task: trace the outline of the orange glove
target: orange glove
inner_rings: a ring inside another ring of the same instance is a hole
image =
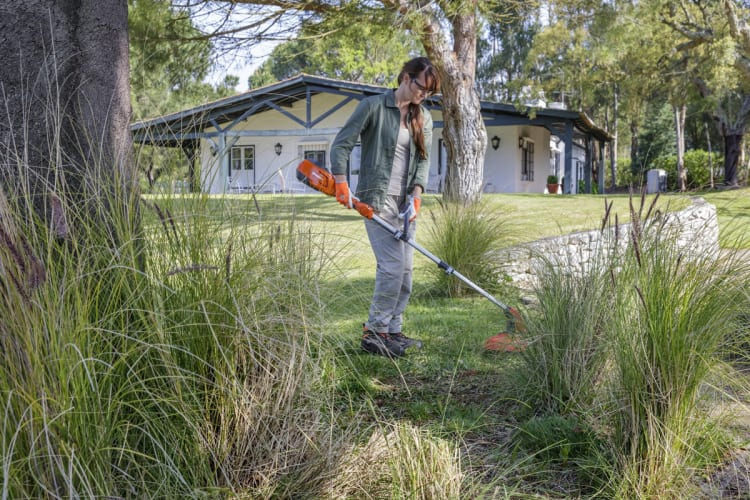
[[[363,202],[355,201],[354,204],[354,208],[364,217],[368,219],[372,219],[374,211],[371,206]]]
[[[343,181],[341,182],[335,182],[335,197],[337,201],[347,208],[352,208],[353,206],[352,195],[347,182]]]
[[[421,207],[421,198],[417,197],[412,197],[413,214],[412,215],[410,219],[410,222],[414,221],[416,218]]]

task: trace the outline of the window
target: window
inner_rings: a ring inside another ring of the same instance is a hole
[[[255,146],[238,146],[236,147],[232,147],[230,151],[230,170],[229,175],[231,175],[233,171],[249,170],[254,170],[255,158]]]
[[[522,154],[522,158],[521,181],[534,181],[534,143],[528,140],[523,142]]]
[[[309,150],[304,152],[304,159],[310,160],[317,165],[322,166],[326,166],[326,151],[322,150]]]
[[[305,159],[309,160],[322,167],[327,168],[327,162],[328,142],[311,140],[309,141],[299,143],[298,148],[299,157]]]

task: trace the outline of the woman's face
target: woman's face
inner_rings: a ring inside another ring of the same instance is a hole
[[[419,104],[432,94],[427,88],[427,83],[424,76],[424,72],[414,75],[408,74],[404,76],[403,82],[406,86],[407,94],[411,103]]]

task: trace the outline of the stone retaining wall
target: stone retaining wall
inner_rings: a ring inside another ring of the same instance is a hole
[[[616,228],[607,228],[603,231],[597,230],[574,233],[557,237],[551,237],[502,250],[499,257],[503,265],[503,270],[520,289],[533,289],[535,270],[542,259],[568,266],[572,272],[585,270],[602,250],[611,250],[615,245],[623,249],[630,241],[630,224],[623,224]],[[716,208],[701,198],[692,198],[692,205],[682,211],[666,214],[664,228],[679,248],[687,248],[704,256],[709,255],[719,256],[719,231]]]

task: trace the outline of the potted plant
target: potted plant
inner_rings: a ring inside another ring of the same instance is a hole
[[[558,191],[559,185],[558,181],[558,177],[554,175],[549,175],[547,178],[547,189],[550,194],[556,194]]]

